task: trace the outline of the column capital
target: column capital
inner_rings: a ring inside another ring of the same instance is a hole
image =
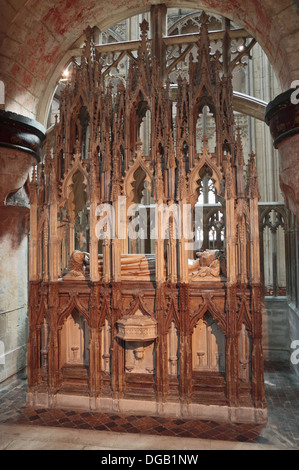
[[[0,147],[4,147],[22,151],[31,154],[39,163],[42,149],[42,143],[45,137],[45,129],[43,125],[34,120],[18,114],[8,111],[0,110]]]
[[[0,109],[0,201],[0,205],[5,205],[7,196],[14,194],[24,186],[32,166],[39,162],[42,150],[42,143],[45,136],[45,130],[42,125],[33,120],[21,115],[6,111]]]

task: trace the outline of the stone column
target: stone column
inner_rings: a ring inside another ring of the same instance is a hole
[[[266,122],[269,126],[271,134],[274,140],[274,146],[279,152],[279,163],[280,183],[281,189],[284,195],[286,205],[299,219],[299,102],[298,98],[299,92],[294,89],[290,89],[285,92],[277,96],[266,108],[265,117]]]
[[[0,276],[1,280],[0,295],[0,340],[4,350],[4,363],[0,367],[0,383],[24,369],[26,365],[27,324],[28,320],[27,316],[28,300],[27,296],[28,282],[28,260],[27,256],[28,244],[27,240],[29,213],[29,193],[28,176],[33,167],[40,159],[41,148],[45,133],[45,129],[37,122],[17,114],[0,110]]]
[[[298,276],[299,268],[299,256],[297,247],[298,243],[296,235],[299,225],[299,130],[299,90],[292,88],[277,96],[267,107],[265,114],[265,121],[269,126],[271,134],[274,140],[274,147],[279,151],[279,172],[280,186],[284,196],[286,206],[288,207],[295,217],[293,222],[294,226],[294,233],[289,247],[288,258],[288,263],[291,267],[290,276],[287,277],[289,281],[287,287],[289,302],[290,343],[298,338],[299,332],[298,314],[299,302]],[[297,366],[291,365],[295,373],[298,374]]]

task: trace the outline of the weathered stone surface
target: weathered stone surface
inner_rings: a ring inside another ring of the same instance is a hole
[[[153,2],[146,0],[139,2],[132,0],[125,3],[119,0],[108,3],[89,0],[83,3],[78,1],[64,2],[57,0],[23,2],[15,0],[12,7],[8,1],[2,10],[6,14],[1,26],[2,34],[2,44],[0,48],[0,54],[9,59],[12,65],[11,70],[5,70],[4,78],[7,88],[7,109],[25,113],[32,118],[38,114],[38,100],[43,97],[45,85],[52,76],[58,63],[62,60],[65,53],[78,39],[82,34],[83,29],[89,24],[92,26],[97,24],[104,29],[129,16],[148,10]],[[294,63],[298,62],[297,56],[290,55],[292,51],[285,49],[282,39],[288,37],[287,45],[295,33],[298,22],[298,9],[295,3],[290,0],[273,4],[271,0],[248,0],[241,2],[237,0],[231,1],[227,0],[220,2],[205,0],[200,3],[200,7],[227,16],[254,35],[267,54],[279,77],[284,88],[289,88],[291,80],[297,79],[294,67]],[[197,3],[189,1],[184,6],[192,8],[197,7]],[[171,2],[171,7],[181,7],[180,2]],[[16,75],[16,67],[23,66],[20,75]],[[21,35],[16,35],[16,25],[21,28]],[[23,97],[28,94],[29,101]]]
[[[2,341],[4,346],[4,364],[0,364],[0,383],[26,367],[26,353],[28,337],[28,303],[27,254],[28,248],[26,231],[25,230],[25,221],[28,214],[28,209],[21,207],[8,207],[2,206],[0,209],[0,277],[1,281],[0,286],[0,341]]]
[[[34,160],[31,155],[27,155],[20,151],[11,152],[11,149],[2,149],[0,156],[0,164],[1,168],[0,181],[0,203],[4,204],[7,196],[11,193],[18,191],[26,182],[28,176],[28,172]]]
[[[280,185],[285,197],[286,204],[295,215],[299,218],[299,134],[278,145],[280,158]]]
[[[272,298],[274,299],[266,299],[264,304],[263,315],[263,347],[265,360],[270,361],[289,361],[290,353],[290,343],[289,339],[290,335],[290,331],[288,319],[289,308],[286,299]]]

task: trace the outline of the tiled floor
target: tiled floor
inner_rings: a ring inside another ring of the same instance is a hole
[[[299,449],[299,380],[285,367],[278,364],[267,364],[265,375],[266,392],[268,407],[268,424],[264,426],[256,426],[248,424],[226,424],[210,421],[142,416],[131,416],[82,411],[37,409],[28,408],[25,404],[26,386],[26,381],[15,384],[0,392],[0,423],[46,426],[82,430],[91,430],[108,432],[158,436],[216,440],[245,443],[257,443],[289,447]]]

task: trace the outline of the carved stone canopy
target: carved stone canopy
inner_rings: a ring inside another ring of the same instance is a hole
[[[139,310],[133,315],[127,315],[117,322],[118,326],[118,330],[117,337],[125,341],[131,341],[146,342],[155,340],[157,336],[157,322],[153,319],[142,314],[143,313]]]

